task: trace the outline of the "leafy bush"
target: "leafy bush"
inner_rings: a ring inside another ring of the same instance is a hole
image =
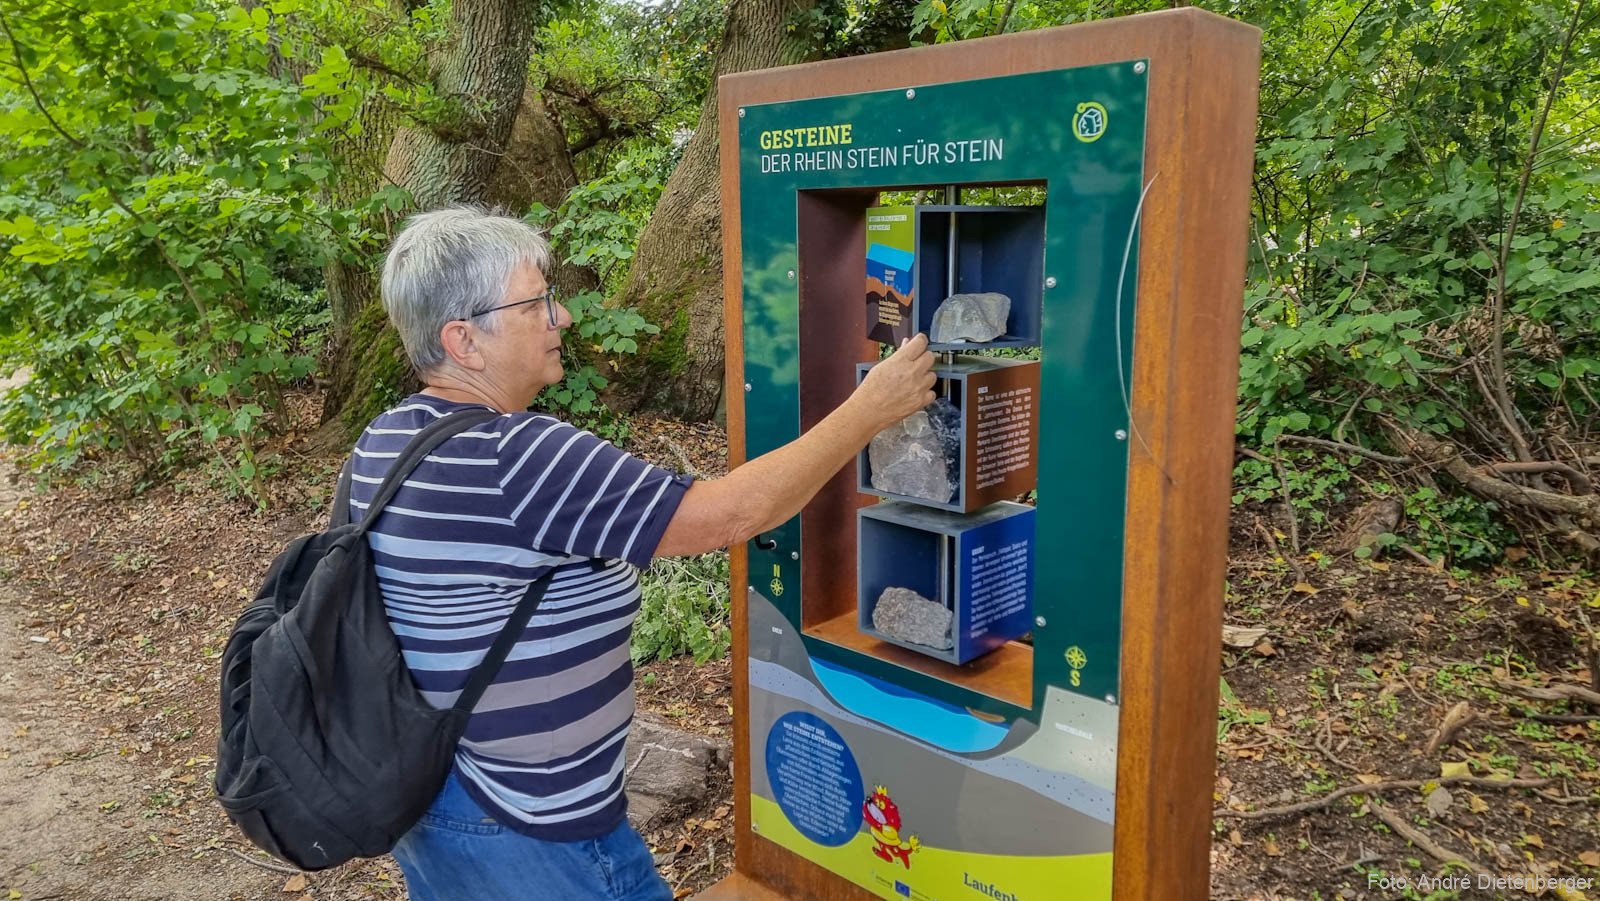
[[[1390,477],[1377,462],[1355,455],[1348,456],[1305,450],[1279,451],[1278,459],[1297,518],[1316,527],[1329,526],[1329,512],[1368,498],[1396,497],[1402,502],[1405,520],[1398,534],[1384,533],[1375,540],[1379,549],[1404,543],[1431,558],[1441,558],[1453,564],[1485,564],[1499,559],[1505,546],[1516,541],[1516,533],[1507,526],[1496,505],[1466,494],[1445,494],[1432,484],[1407,485]],[[1233,503],[1282,504],[1285,492],[1276,467],[1270,463],[1246,457],[1235,466]],[[1373,548],[1357,548],[1356,557],[1371,557]]]
[[[1291,451],[1280,454],[1280,460],[1284,477],[1289,482],[1289,495],[1297,512],[1314,524],[1320,525],[1326,522],[1328,508],[1337,506],[1348,498],[1354,471],[1363,461],[1359,458],[1347,460],[1334,455],[1305,451]],[[1281,502],[1283,497],[1282,483],[1274,466],[1269,463],[1247,458],[1240,461],[1235,468],[1233,504],[1246,502],[1273,503]]]
[[[274,14],[265,7],[216,6],[195,0],[98,0],[69,14],[43,7],[36,18],[8,18],[6,38],[20,66],[0,74],[0,138],[11,148],[0,177],[0,368],[31,370],[31,378],[10,393],[0,423],[7,441],[35,446],[34,464],[63,467],[98,449],[127,450],[149,468],[168,464],[190,447],[208,448],[240,491],[260,501],[257,437],[282,407],[279,387],[310,373],[317,315],[306,312],[326,256],[363,239],[350,214],[319,203],[320,190],[333,171],[326,133],[349,115],[351,104],[331,103],[314,119],[312,101],[295,85],[271,74]]]
[[[731,643],[728,585],[730,578],[727,553],[719,551],[691,558],[663,558],[656,560],[643,576],[641,610],[634,628],[631,653],[635,663],[665,659],[682,654],[692,654],[696,664],[726,656]]]
[[[599,276],[603,286],[620,287],[641,231],[661,190],[662,179],[649,168],[660,163],[660,151],[647,149],[633,155],[624,155],[612,171],[573,189],[557,212],[537,204],[527,217],[534,224],[548,227],[554,251],[569,263],[591,269]],[[561,300],[576,321],[565,347],[567,373],[562,383],[544,394],[540,400],[579,424],[610,440],[620,440],[627,435],[627,421],[610,410],[600,398],[617,355],[638,353],[637,336],[659,333],[660,327],[647,321],[636,308],[608,306],[601,291],[589,291]]]

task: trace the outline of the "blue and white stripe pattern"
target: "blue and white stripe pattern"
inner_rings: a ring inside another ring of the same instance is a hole
[[[453,703],[532,580],[556,568],[541,605],[475,709],[457,754],[456,766],[473,798],[509,827],[544,840],[576,840],[604,835],[620,823],[625,811],[623,745],[635,710],[629,640],[640,597],[638,568],[646,566],[691,480],[651,465],[550,416],[521,413],[500,416],[448,439],[420,464],[384,510],[368,535],[388,615],[415,682],[429,702],[441,708]],[[415,394],[373,421],[355,446],[350,511],[353,522],[362,517],[401,449],[428,422],[468,406]]]

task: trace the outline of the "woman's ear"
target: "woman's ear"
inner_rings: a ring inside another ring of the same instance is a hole
[[[476,371],[484,369],[484,361],[476,341],[474,331],[468,322],[460,320],[450,320],[441,328],[440,343],[448,359],[457,366]]]

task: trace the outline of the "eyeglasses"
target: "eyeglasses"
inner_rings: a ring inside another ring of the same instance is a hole
[[[547,315],[547,327],[553,330],[557,328],[557,317],[558,293],[555,286],[551,285],[540,295],[524,300],[498,306],[471,314],[467,317],[456,321],[468,321],[498,311],[543,301],[546,307]]]

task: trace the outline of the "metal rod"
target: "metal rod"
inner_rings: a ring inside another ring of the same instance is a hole
[[[948,244],[947,251],[947,283],[946,298],[955,295],[958,280],[957,275],[958,251],[958,227],[956,211],[952,208],[949,212]],[[947,205],[954,206],[959,196],[959,189],[954,185],[948,185],[945,189]]]

